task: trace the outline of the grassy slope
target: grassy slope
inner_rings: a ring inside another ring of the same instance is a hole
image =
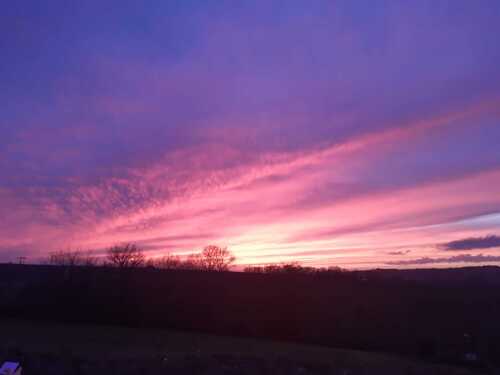
[[[106,326],[81,326],[3,319],[0,322],[1,341],[0,348],[16,348],[29,353],[66,353],[90,359],[127,359],[166,356],[173,357],[192,353],[205,356],[220,355],[227,355],[250,358],[265,358],[290,359],[297,362],[323,364],[338,368],[349,368],[355,371],[366,369],[382,371],[386,369],[400,373],[429,374],[468,374],[469,371],[441,366],[435,366],[380,354],[360,352],[251,339],[244,339],[167,331]]]

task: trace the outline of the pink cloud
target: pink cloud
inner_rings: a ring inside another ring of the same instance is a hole
[[[12,240],[0,242],[2,248],[23,245],[28,253],[65,246],[81,246],[101,249],[115,242],[132,241],[142,244],[153,253],[165,251],[190,251],[211,242],[220,242],[233,248],[242,263],[298,259],[309,264],[376,264],[381,250],[414,245],[422,255],[431,249],[431,244],[445,237],[428,231],[427,227],[448,223],[500,209],[500,203],[494,188],[500,180],[498,170],[443,181],[378,190],[371,189],[363,173],[373,167],[373,160],[382,157],[387,151],[419,138],[425,138],[430,130],[451,127],[456,121],[495,111],[497,100],[491,100],[457,111],[408,124],[390,126],[384,131],[358,136],[340,143],[317,145],[313,148],[297,151],[258,151],[242,148],[247,132],[215,132],[210,128],[199,134],[204,143],[167,152],[153,162],[127,167],[118,175],[96,180],[74,176],[67,180],[69,184],[63,191],[40,187],[28,195],[46,198],[12,204],[19,209],[10,222],[24,223],[21,230],[13,225],[10,230]],[[36,211],[41,220],[26,219]],[[258,133],[252,130],[247,135],[253,140]],[[324,196],[323,186],[334,189]],[[2,200],[9,201],[12,197],[3,196]]]

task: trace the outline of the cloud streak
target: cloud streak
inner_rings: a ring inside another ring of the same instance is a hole
[[[494,235],[489,235],[484,237],[474,237],[457,240],[448,242],[441,245],[439,247],[444,250],[451,251],[474,250],[479,250],[484,249],[495,248],[500,247],[500,236]]]
[[[386,253],[389,255],[397,256],[406,255],[408,254],[412,251],[410,250],[405,250],[403,251],[391,251]]]
[[[500,256],[477,254],[479,255],[466,254],[461,255],[453,256],[452,257],[438,258],[424,257],[411,260],[406,260],[386,262],[387,265],[400,266],[408,266],[429,265],[442,264],[465,263],[483,263],[500,262]]]

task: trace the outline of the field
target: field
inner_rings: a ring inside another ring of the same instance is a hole
[[[104,268],[0,265],[0,320],[1,348],[4,358],[22,358],[26,368],[41,369],[53,364],[64,367],[53,371],[30,371],[26,374],[156,373],[201,374],[218,373],[253,374],[289,374],[302,369],[312,374],[344,373],[405,374],[461,373],[457,370],[436,365],[471,365],[465,354],[475,353],[477,360],[473,363],[476,369],[498,369],[500,354],[500,324],[499,269],[479,270],[399,272],[344,273],[322,276],[295,274],[261,274],[143,269],[121,270]]]
[[[0,321],[1,342],[0,347],[1,359],[18,359],[24,364],[24,374],[85,374],[89,373],[144,374],[281,374],[462,374],[471,374],[467,370],[421,363],[401,358],[366,352],[332,349],[273,341],[225,337],[159,330],[90,325],[65,325],[56,323],[6,319]]]

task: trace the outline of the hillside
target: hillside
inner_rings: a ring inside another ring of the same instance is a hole
[[[405,271],[398,271],[397,277],[379,270],[369,273],[343,273],[319,276],[298,274],[256,274],[225,272],[169,271],[153,269],[126,269],[70,267],[0,265],[0,316],[74,324],[120,325],[130,327],[188,331],[222,336],[247,337],[286,341],[310,345],[384,353],[435,362],[465,365],[466,353],[474,353],[478,358],[477,367],[498,367],[500,363],[500,289],[495,285],[480,279],[471,282],[475,274],[481,274],[480,269],[471,269],[468,277],[462,278],[468,271],[450,272],[454,275],[462,275],[459,282],[443,282],[440,277],[425,281],[415,280],[418,270],[407,273],[412,278],[404,278]],[[444,275],[441,271],[432,275]]]

